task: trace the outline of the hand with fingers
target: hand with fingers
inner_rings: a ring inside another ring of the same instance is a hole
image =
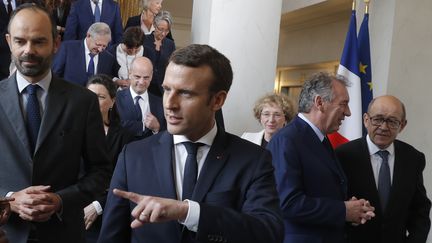
[[[364,224],[368,221],[375,217],[375,212],[374,214],[375,207],[371,206],[369,201],[364,199],[357,199],[356,197],[352,197],[349,201],[345,201],[346,209],[346,221],[350,222],[354,225]]]
[[[11,210],[19,215],[23,220],[30,221],[42,222],[46,221],[50,219],[51,215],[61,210],[61,200],[58,194],[50,192],[51,186],[32,186],[19,191],[13,193],[11,197],[15,199],[11,203]]]
[[[131,214],[135,220],[131,224],[131,228],[136,228],[141,226],[146,223],[150,223],[165,222],[173,220],[177,220],[184,221],[187,215],[189,209],[188,202],[164,198],[149,196],[142,195],[117,189],[114,189],[113,192],[115,195],[131,201],[138,205],[133,209]]]
[[[152,131],[154,132],[158,132],[160,129],[160,124],[156,116],[155,116],[151,113],[147,113],[144,120],[145,127],[146,127]]]
[[[95,207],[92,202],[89,205],[84,208],[84,215],[85,229],[88,230],[95,221],[97,219],[98,215]]]

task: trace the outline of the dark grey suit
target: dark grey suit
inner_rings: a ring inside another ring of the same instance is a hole
[[[35,229],[41,242],[55,242],[69,243],[84,242],[83,208],[93,200],[95,195],[101,193],[107,186],[110,171],[107,157],[101,116],[96,96],[92,92],[53,76],[46,100],[46,108],[43,116],[34,154],[30,153],[29,141],[26,131],[25,124],[20,106],[20,99],[15,74],[13,76],[0,82],[0,168],[0,196],[4,196],[8,191],[18,191],[33,185],[50,185],[53,192],[57,193],[61,197],[63,208],[60,220],[55,214],[47,222],[39,223],[30,223],[13,214],[5,228],[10,242],[17,243],[25,243],[31,226]],[[85,176],[79,178],[80,169],[85,171]]]

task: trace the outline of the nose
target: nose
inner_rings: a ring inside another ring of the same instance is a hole
[[[25,54],[34,54],[34,46],[30,41],[28,42],[27,43],[24,50]]]
[[[346,108],[344,112],[344,115],[347,117],[351,116],[351,112],[349,107],[350,106],[346,105]]]
[[[178,102],[176,96],[173,92],[169,92],[165,91],[163,95],[163,104],[164,108],[169,110],[173,110],[178,108]]]

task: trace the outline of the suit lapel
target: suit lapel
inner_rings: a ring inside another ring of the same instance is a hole
[[[174,177],[173,160],[172,156],[173,140],[172,135],[166,132],[164,132],[161,136],[159,140],[159,146],[154,146],[152,150],[153,154],[153,158],[159,158],[153,160],[159,180],[159,184],[161,185],[161,189],[164,190],[162,196],[168,198],[177,199],[177,195],[175,187]]]
[[[49,132],[56,123],[58,119],[62,114],[63,108],[66,102],[65,96],[67,91],[61,80],[53,77],[51,81],[50,85],[46,99],[46,108],[44,114],[42,118],[41,125],[36,145],[35,151],[36,153],[43,142],[46,138]]]
[[[130,118],[133,120],[138,120],[138,115],[135,109],[135,104],[131,94],[131,92],[128,87],[128,89],[125,90],[123,97],[124,101],[123,103],[126,104],[125,107],[127,110],[127,114],[130,114]]]
[[[224,145],[226,140],[226,133],[220,128],[218,128],[218,132],[208,154],[199,176],[198,180],[196,185],[191,199],[198,202],[202,201],[209,190],[220,171],[224,166],[228,159],[229,155],[225,149]]]
[[[4,111],[6,116],[14,130],[17,135],[17,137],[28,152],[30,157],[31,157],[28,137],[26,128],[22,112],[20,105],[20,100],[18,94],[18,89],[16,81],[16,73],[13,76],[4,81],[0,82],[0,93],[1,91],[0,100],[0,104]]]

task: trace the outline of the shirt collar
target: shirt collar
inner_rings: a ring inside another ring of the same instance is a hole
[[[210,146],[212,145],[217,133],[217,129],[216,122],[214,122],[213,128],[206,134],[196,141],[194,142],[198,143],[202,143],[207,145]],[[173,140],[176,145],[183,142],[190,142],[190,140],[183,135],[173,135]]]
[[[320,130],[321,129],[317,129],[319,128],[317,127],[305,117],[303,113],[298,113],[298,117],[305,121],[305,122],[309,124],[309,125],[313,130],[318,137],[321,142],[323,141],[325,136]]]
[[[381,149],[376,146],[371,140],[368,134],[366,137],[367,144],[368,146],[368,148],[370,155],[376,154],[377,152],[381,150],[385,150],[389,152],[390,155],[393,155],[394,153],[394,143],[392,143],[385,149]]]
[[[85,37],[84,40],[84,45],[86,57],[91,53],[87,45],[87,41],[86,43],[87,37]]]
[[[48,90],[51,82],[52,76],[52,75],[51,71],[49,71],[46,76],[43,77],[40,81],[35,84],[39,85],[46,93]],[[18,89],[20,93],[30,84],[18,70],[16,73],[16,77]]]
[[[141,94],[137,94],[132,88],[132,86],[129,87],[131,94],[132,98],[134,101],[136,96],[142,96],[140,97],[144,100],[148,100],[148,96],[147,89],[145,92]]]

